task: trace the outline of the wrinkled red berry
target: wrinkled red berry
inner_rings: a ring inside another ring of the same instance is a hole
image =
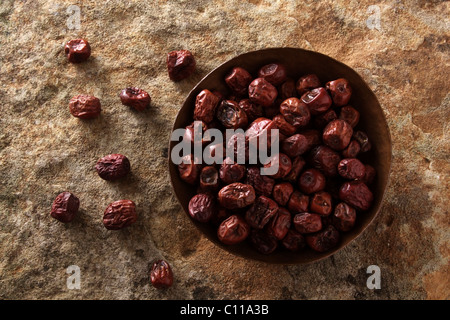
[[[75,39],[67,42],[65,46],[65,53],[67,57],[69,62],[74,63],[80,63],[86,61],[90,57],[91,53],[91,49],[90,45],[88,41],[84,39]]]
[[[364,211],[369,209],[372,203],[373,199],[373,195],[369,188],[361,181],[351,181],[343,184],[339,191],[339,196],[341,200],[357,209]]]
[[[226,186],[221,189],[218,194],[218,199],[221,206],[228,209],[236,209],[243,208],[250,205],[254,203],[256,196],[254,188],[250,185],[236,182],[238,183],[233,183]]]
[[[275,63],[271,63],[261,67],[258,73],[258,78],[263,78],[274,86],[276,86],[280,85],[286,80],[287,76],[287,72],[286,68],[283,64]]]
[[[204,88],[196,97],[194,112],[194,120],[204,121],[205,123],[209,123],[213,121],[215,114],[216,108],[220,100],[217,96],[208,90]]]
[[[51,211],[50,215],[54,218],[64,223],[69,223],[74,219],[77,214],[79,208],[80,202],[78,198],[73,194],[69,192],[61,192],[55,199],[52,205]]]
[[[273,197],[276,202],[281,206],[286,206],[291,196],[294,191],[294,188],[291,183],[287,182],[281,182],[283,183],[276,184],[273,189]]]
[[[246,183],[252,186],[258,195],[263,195],[269,197],[272,195],[273,188],[275,184],[275,180],[270,177],[265,175],[261,175],[260,168],[258,167],[248,167],[247,172]]]
[[[207,222],[211,219],[214,214],[216,208],[215,206],[215,202],[214,198],[211,194],[207,193],[200,193],[191,198],[188,206],[188,210],[191,217],[195,220],[201,222]]]
[[[262,105],[263,107],[267,107],[273,104],[278,94],[277,90],[273,85],[263,78],[257,78],[251,82],[248,88],[249,98],[252,102]]]
[[[170,266],[166,261],[162,260],[158,260],[153,263],[151,270],[150,275],[151,282],[154,287],[158,289],[171,287],[173,283],[173,273]]]
[[[268,233],[269,234],[273,236],[279,240],[283,239],[285,237],[291,226],[291,215],[290,213],[287,209],[283,208],[279,208],[276,214],[275,215],[268,224],[266,229]]]
[[[117,230],[122,229],[136,222],[137,220],[136,207],[134,202],[130,200],[119,200],[110,204],[106,209],[103,216],[103,223],[106,229],[111,230]]]
[[[229,184],[241,181],[244,177],[246,173],[246,167],[243,165],[235,163],[234,161],[229,158],[226,158],[222,164],[220,168],[220,178],[224,183]]]
[[[214,166],[206,166],[204,167],[203,167],[200,173],[200,186],[202,190],[209,191],[215,191],[219,186],[219,174],[217,170]]]
[[[350,142],[353,134],[353,129],[346,121],[339,119],[330,122],[325,128],[323,132],[323,141],[326,145],[335,150],[340,151],[346,148]]]
[[[371,143],[366,133],[362,131],[356,131],[355,133],[354,131],[353,138],[359,143],[361,148],[360,149],[361,152],[366,152],[370,150],[371,148]]]
[[[339,231],[334,227],[332,225],[328,225],[326,228],[319,232],[310,235],[306,235],[306,241],[309,247],[316,251],[321,252],[325,252],[337,246],[338,242],[339,244],[340,236]]]
[[[337,171],[337,166],[341,159],[338,153],[325,145],[321,145],[314,148],[311,152],[309,156],[308,160],[313,168],[320,170],[325,176],[330,177],[334,177],[338,174]]]
[[[124,177],[131,171],[131,167],[129,159],[125,156],[120,154],[110,154],[98,160],[95,166],[95,168],[98,174],[102,179],[111,181],[120,179]]]
[[[352,93],[352,89],[350,85],[346,79],[342,78],[339,79],[331,81],[326,84],[326,89],[329,91],[335,106],[342,106],[347,105],[351,97]]]
[[[312,233],[316,232],[322,229],[322,220],[320,216],[320,215],[313,213],[299,213],[294,216],[293,220],[293,224],[296,230],[301,233],[303,234]]]
[[[194,57],[192,53],[188,50],[179,50],[177,51],[172,51],[168,53],[167,58],[167,65],[169,77],[171,80],[177,82],[187,78],[195,72],[196,68],[196,62]]]
[[[129,87],[122,90],[119,96],[122,104],[133,108],[138,111],[144,111],[149,105],[151,101],[151,98],[147,92],[139,88],[135,87]]]
[[[297,81],[296,86],[297,93],[301,96],[307,92],[311,90],[316,88],[321,87],[321,83],[317,75],[313,74],[309,74],[304,76],[303,76]]]
[[[224,220],[220,225],[217,232],[218,237],[221,242],[228,245],[233,245],[243,241],[247,238],[250,232],[250,227],[247,223],[241,216],[237,215],[232,215]]]
[[[184,181],[190,184],[194,184],[197,183],[200,173],[201,169],[201,165],[194,162],[194,158],[193,155],[187,155],[182,158],[182,162],[178,165],[178,169],[180,174],[180,178]]]
[[[319,87],[305,93],[301,96],[301,101],[308,107],[311,114],[316,115],[326,112],[331,106],[332,102],[331,98],[327,92],[324,87]]]
[[[262,229],[270,220],[277,212],[279,207],[275,201],[267,197],[263,196],[259,196],[255,201],[252,206],[248,209],[245,215],[245,218],[248,224],[253,228],[258,229]]]
[[[222,101],[217,108],[216,113],[217,118],[222,124],[225,128],[230,129],[235,129],[242,128],[247,126],[248,122],[247,116],[243,109],[239,107],[238,103],[232,100],[222,100]]]
[[[294,97],[284,100],[280,105],[280,112],[288,123],[297,128],[305,127],[309,123],[311,116],[309,108],[299,98]]]
[[[243,68],[239,67],[236,67],[231,70],[227,76],[226,75],[225,81],[229,88],[236,94],[240,96],[244,96],[247,92],[249,84],[252,82],[252,77],[248,71]]]
[[[246,113],[248,120],[249,123],[253,122],[254,120],[258,118],[263,117],[264,113],[262,106],[252,102],[248,99],[243,99],[239,101],[239,107]]]
[[[300,251],[302,249],[306,246],[306,242],[304,236],[298,232],[292,229],[290,229],[287,233],[286,235],[281,242],[282,246],[288,250],[294,252]]]
[[[365,165],[359,160],[355,158],[347,158],[341,160],[338,165],[338,174],[344,178],[353,180],[356,179],[363,179],[365,175]]]
[[[360,118],[360,115],[358,111],[354,108],[350,106],[345,106],[343,107],[342,107],[339,115],[339,119],[345,120],[353,129],[358,123]]]
[[[307,194],[311,194],[320,191],[324,189],[326,184],[326,180],[324,176],[321,172],[316,169],[312,168],[311,168],[307,170],[306,170],[301,174],[299,179],[298,181],[298,185],[301,191]]]
[[[352,229],[355,223],[356,217],[356,210],[352,207],[347,204],[343,202],[338,204],[335,208],[333,216],[333,225],[339,230],[344,232],[348,231]]]
[[[291,195],[287,206],[290,212],[294,214],[299,213],[306,212],[308,211],[309,203],[309,196],[305,195],[298,191],[294,191]]]
[[[87,95],[77,95],[72,98],[69,103],[69,108],[72,115],[79,118],[84,119],[90,119],[95,118],[99,116],[101,112],[101,104],[99,99],[93,96]]]
[[[333,208],[332,205],[332,199],[331,195],[327,192],[323,191],[321,191],[314,194],[310,202],[310,210],[311,212],[319,214],[323,216],[327,216],[331,213]]]

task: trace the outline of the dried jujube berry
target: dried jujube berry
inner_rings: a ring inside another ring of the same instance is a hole
[[[222,100],[222,101],[217,108],[216,113],[216,117],[222,124],[225,128],[230,129],[236,129],[246,127],[248,123],[248,119],[246,114],[244,110],[239,107],[238,103],[232,100]]]
[[[214,214],[216,208],[215,205],[215,199],[211,194],[207,193],[200,193],[191,198],[188,206],[188,210],[191,217],[195,220],[201,222],[207,222],[211,219]]]
[[[275,201],[267,197],[263,196],[259,196],[255,201],[252,206],[248,209],[245,215],[245,218],[248,224],[253,228],[258,229],[262,229],[270,220],[277,212],[279,207]]]
[[[210,191],[214,191],[218,189],[219,185],[219,174],[217,169],[213,166],[207,166],[203,167],[200,173],[200,185],[201,189]]]
[[[264,113],[262,106],[252,102],[248,99],[243,99],[239,101],[239,107],[246,113],[247,117],[249,123],[253,122],[254,120],[258,118],[263,117]]]
[[[182,161],[178,166],[179,173],[182,180],[190,184],[194,184],[198,181],[202,166],[200,164],[196,164],[193,155],[187,155],[182,158]]]
[[[336,205],[333,216],[332,215],[333,221],[333,225],[339,230],[344,232],[348,231],[352,229],[355,223],[356,217],[356,210],[352,207],[345,203],[342,202],[337,205]]]
[[[209,123],[213,121],[215,114],[216,108],[220,100],[217,96],[210,91],[206,89],[204,89],[197,95],[195,103],[194,114],[194,120],[204,121],[205,123]]]
[[[332,100],[327,92],[324,87],[319,87],[305,93],[301,96],[301,101],[308,107],[311,114],[316,115],[326,112],[330,108],[332,104]]]
[[[270,160],[266,165],[265,163],[264,168],[268,171],[274,171],[274,173],[272,173],[266,172],[266,174],[270,176],[274,179],[284,178],[290,171],[292,167],[292,162],[289,157],[285,154],[281,153],[278,154],[270,158]],[[278,170],[275,170],[276,167],[278,167]]]
[[[95,166],[95,168],[98,174],[102,179],[110,181],[117,180],[123,178],[131,171],[131,167],[129,159],[125,156],[121,154],[111,154],[106,156],[105,156],[98,160]]]
[[[365,165],[359,160],[355,158],[347,158],[341,160],[338,165],[338,174],[344,178],[353,180],[356,179],[363,179],[365,175]]]
[[[269,197],[272,195],[273,188],[275,184],[275,180],[269,176],[261,175],[260,168],[258,167],[249,167],[247,170],[246,183],[252,186],[258,195],[263,195]]]
[[[173,283],[173,273],[169,263],[164,260],[158,260],[153,263],[151,268],[150,275],[151,282],[154,287],[159,289],[172,287]]]
[[[305,127],[309,122],[311,118],[310,111],[306,104],[296,97],[292,97],[285,100],[280,104],[280,112],[288,123],[297,128]]]
[[[353,129],[358,123],[360,118],[360,114],[359,113],[356,109],[351,106],[346,106],[342,107],[339,115],[339,119],[345,120]]]
[[[352,93],[352,89],[349,83],[346,79],[342,78],[328,82],[326,85],[326,89],[329,91],[335,106],[343,106],[347,105],[351,97]]]
[[[356,158],[359,153],[361,149],[359,142],[358,142],[355,140],[351,140],[349,144],[346,149],[344,149],[341,153],[344,158]]]
[[[314,213],[310,213],[304,212],[306,213],[300,213],[295,215],[293,219],[293,224],[296,230],[301,233],[303,234],[312,233],[316,232],[322,229],[322,219],[320,215]]]
[[[281,114],[279,114],[273,117],[273,121],[276,125],[278,129],[279,129],[281,134],[283,134],[287,136],[290,136],[294,134],[297,130],[297,128],[291,124],[287,122],[283,115]]]
[[[314,148],[309,155],[308,160],[310,164],[313,168],[317,169],[323,173],[327,177],[334,177],[338,174],[337,167],[341,159],[338,153],[327,146],[321,145]]]
[[[306,162],[302,156],[297,156],[292,159],[292,166],[291,170],[288,174],[284,179],[292,183],[296,183],[298,178],[306,163]]]
[[[136,222],[137,220],[136,207],[134,202],[130,200],[119,200],[110,204],[106,209],[103,216],[103,223],[106,229],[111,230],[117,230],[122,229]]]
[[[372,203],[373,199],[373,195],[369,188],[368,188],[364,182],[360,181],[351,181],[343,184],[339,191],[339,196],[341,200],[357,209],[364,211],[368,210]]]
[[[360,145],[360,151],[362,152],[366,152],[370,150],[371,148],[371,143],[366,133],[362,131],[357,131],[353,133],[353,139],[355,139]]]
[[[353,134],[353,129],[346,121],[339,119],[330,122],[325,128],[323,132],[323,141],[326,145],[335,150],[340,151],[346,148],[350,142]]]
[[[293,229],[289,229],[286,235],[282,240],[281,243],[283,247],[290,251],[295,252],[299,251],[305,247],[306,246],[306,242],[304,236],[298,232]]]
[[[294,191],[294,188],[291,183],[287,182],[281,182],[283,183],[276,184],[273,189],[273,197],[276,202],[281,206],[286,206],[291,196]]]
[[[321,83],[317,75],[313,74],[308,74],[299,78],[296,84],[296,89],[298,94],[301,96],[307,92],[311,90],[316,88],[321,87]]]
[[[271,253],[275,251],[278,245],[278,243],[277,238],[273,236],[262,230],[254,229],[252,229],[250,233],[250,240],[254,248],[259,252],[266,255]]]
[[[281,240],[285,237],[291,226],[291,214],[287,209],[283,208],[280,207],[275,215],[268,224],[266,229],[269,234],[273,236],[279,240]]]
[[[133,108],[138,111],[144,111],[149,105],[151,101],[150,95],[145,91],[139,88],[135,87],[127,87],[121,91],[119,96],[122,104]]]
[[[224,183],[229,184],[241,181],[244,177],[246,173],[246,167],[243,165],[239,164],[235,162],[229,158],[226,158],[222,164],[219,171],[220,173],[220,178]]]
[[[320,214],[322,216],[327,216],[331,213],[333,209],[332,204],[332,199],[331,195],[327,192],[323,191],[321,191],[314,194],[310,202],[310,211],[314,213]]]
[[[257,78],[251,82],[248,88],[249,99],[253,102],[262,105],[263,107],[267,107],[273,104],[278,94],[277,89],[269,82],[263,78]]]
[[[258,76],[259,78],[263,78],[273,85],[273,86],[277,86],[280,85],[286,80],[287,76],[287,72],[286,68],[283,64],[277,63],[271,63],[269,64],[262,66],[258,72]]]
[[[51,208],[51,212],[50,215],[54,218],[64,223],[68,223],[72,221],[75,217],[79,209],[80,203],[79,199],[75,195],[71,193],[66,191],[61,193],[55,198]]]
[[[296,190],[291,194],[291,196],[288,202],[287,206],[290,212],[294,214],[298,213],[307,212],[309,207],[309,196],[302,193]]]
[[[82,119],[91,119],[95,118],[99,116],[101,112],[101,104],[99,99],[95,97],[90,95],[85,95],[83,94],[75,96],[70,100],[69,105],[70,113],[75,117]]]
[[[90,57],[91,53],[91,49],[90,45],[88,41],[84,39],[75,39],[68,41],[65,45],[65,53],[69,62],[74,63],[80,63],[86,61]]]
[[[239,67],[234,67],[225,78],[225,82],[232,91],[238,95],[242,96],[246,94],[248,91],[248,87],[252,80],[252,77],[248,71],[243,68]]]
[[[187,78],[195,72],[196,68],[196,62],[194,57],[192,53],[188,50],[177,50],[167,53],[167,67],[170,80],[177,82]]]
[[[311,194],[320,191],[324,189],[326,184],[326,178],[321,172],[313,168],[311,168],[304,171],[300,176],[298,183],[299,189],[303,192],[307,194]]]
[[[339,231],[332,225],[328,225],[327,227],[317,233],[311,234],[306,235],[306,241],[309,247],[318,252],[325,252],[337,246],[338,242],[339,244],[340,236]]]
[[[232,215],[224,220],[220,225],[217,231],[218,239],[223,243],[229,245],[233,245],[241,242],[247,238],[250,232],[250,227],[245,220],[241,216],[237,215]]]
[[[236,182],[231,184],[227,185],[220,190],[218,194],[218,199],[221,206],[228,209],[237,209],[246,207],[254,203],[256,196],[254,188],[250,185]]]

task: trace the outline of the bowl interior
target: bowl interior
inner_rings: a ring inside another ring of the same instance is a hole
[[[362,161],[373,166],[377,172],[377,177],[371,187],[374,194],[374,200],[370,210],[359,214],[354,227],[351,231],[342,234],[339,245],[330,251],[323,253],[314,252],[309,248],[298,253],[294,253],[283,250],[279,250],[269,255],[260,254],[246,241],[240,244],[231,246],[222,244],[217,238],[216,231],[211,225],[200,223],[191,219],[188,213],[188,204],[191,197],[195,195],[195,188],[181,180],[179,176],[177,166],[171,162],[171,150],[178,142],[171,141],[169,147],[169,169],[171,182],[176,196],[189,218],[208,239],[225,250],[239,256],[270,263],[291,264],[309,263],[329,256],[341,249],[363,232],[374,219],[380,209],[388,181],[391,163],[391,142],[389,130],[383,111],[375,95],[359,75],[349,67],[329,57],[319,53],[296,48],[274,48],[250,52],[238,56],[222,64],[207,75],[192,89],[179,112],[173,126],[173,130],[187,126],[193,121],[193,113],[196,95],[203,89],[216,90],[228,94],[228,89],[224,81],[226,74],[234,67],[239,66],[245,68],[255,77],[260,67],[271,62],[283,63],[287,67],[288,76],[296,80],[301,76],[310,73],[316,73],[324,85],[328,81],[343,77],[349,80],[353,90],[352,97],[349,104],[353,106],[360,111],[360,121],[355,130],[359,128],[367,133],[372,143],[372,149],[361,157]]]

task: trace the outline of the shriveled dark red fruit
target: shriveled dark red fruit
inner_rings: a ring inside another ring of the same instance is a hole
[[[169,264],[164,260],[156,260],[152,265],[151,271],[150,272],[150,276],[151,282],[154,287],[159,289],[168,288],[172,286],[173,282],[173,273],[171,268]]]
[[[252,102],[248,99],[243,99],[239,101],[239,107],[246,113],[248,120],[249,123],[253,122],[256,119],[264,116],[264,111],[262,106]]]
[[[195,142],[195,126],[197,122],[199,125],[199,137],[197,138],[201,139],[201,144],[204,145],[209,142],[205,138],[205,132],[209,129],[206,123],[202,121],[198,120],[197,120],[185,127],[184,140],[193,143]]]
[[[311,90],[316,88],[321,87],[321,83],[317,75],[313,74],[308,74],[298,79],[296,86],[297,93],[301,96],[307,92]]]
[[[285,154],[281,153],[278,154],[270,158],[270,162],[264,165],[264,167],[268,171],[265,173],[275,179],[284,178],[290,171],[292,167],[292,162],[289,157]],[[269,174],[268,170],[272,170],[276,171],[272,174]],[[279,170],[274,170],[274,169],[277,165],[278,169]],[[274,167],[271,169],[269,168]]]
[[[349,144],[341,153],[344,158],[356,158],[359,153],[361,148],[359,143],[355,140],[351,140]]]
[[[273,85],[276,86],[281,85],[287,78],[287,72],[286,68],[283,64],[277,63],[271,63],[269,64],[262,66],[258,72],[258,76],[259,78],[263,78]]]
[[[134,202],[130,200],[119,200],[110,204],[106,209],[103,216],[103,223],[106,229],[111,230],[117,230],[122,229],[136,222],[137,220],[136,207]]]
[[[101,178],[105,180],[111,181],[120,179],[124,177],[131,171],[131,167],[129,159],[125,156],[121,154],[110,154],[98,160],[95,166],[96,171]]]
[[[322,229],[322,220],[320,215],[314,213],[310,213],[304,212],[306,213],[302,213],[296,214],[293,218],[293,224],[297,232],[304,234],[317,232]]]
[[[223,143],[209,143],[205,148],[203,152],[203,161],[208,165],[213,165],[222,163],[223,160],[226,154],[226,151],[224,147]]]
[[[192,53],[188,50],[176,50],[168,53],[167,58],[167,65],[169,77],[171,80],[177,82],[187,78],[195,72],[196,68],[196,62],[194,57]]]
[[[224,220],[220,225],[217,232],[218,238],[222,243],[229,245],[233,245],[241,242],[247,238],[250,232],[250,227],[244,219],[239,215],[232,215]]]
[[[327,177],[333,177],[337,176],[338,172],[337,171],[337,167],[341,159],[338,153],[327,146],[321,145],[314,148],[309,155],[308,161],[312,167],[319,170]]]
[[[292,158],[302,155],[311,149],[315,145],[320,144],[320,133],[316,130],[306,130],[301,133],[295,134],[283,140],[281,144],[281,148],[282,152]]]
[[[339,119],[345,120],[353,129],[358,123],[360,118],[360,114],[359,113],[356,109],[351,106],[345,106],[341,108],[339,116]]]
[[[297,128],[286,121],[286,120],[282,114],[277,114],[279,115],[274,116],[272,120],[280,131],[280,133],[286,135],[286,136],[290,136],[294,134],[297,130]]]
[[[325,252],[330,250],[338,245],[340,239],[340,235],[338,230],[332,225],[329,225],[321,231],[310,235],[306,235],[306,241],[309,247],[318,252]]]
[[[286,209],[280,207],[274,217],[272,218],[268,224],[266,229],[267,233],[273,236],[279,240],[283,239],[285,237],[291,226],[291,216],[290,212]]]
[[[273,104],[278,94],[277,89],[269,82],[263,78],[257,78],[251,82],[248,88],[249,99],[253,102],[262,105],[263,107],[267,107]]]
[[[346,79],[342,78],[328,82],[326,85],[326,89],[329,91],[335,106],[343,106],[347,105],[351,97],[352,93],[352,89],[350,85]]]
[[[75,96],[70,100],[69,105],[69,109],[71,114],[75,117],[82,119],[91,119],[95,118],[99,116],[101,112],[101,104],[99,99],[93,96],[83,94]]]
[[[52,205],[51,211],[50,215],[61,222],[65,223],[69,223],[74,219],[77,214],[79,208],[80,202],[78,198],[73,194],[69,192],[61,192],[55,199]]]
[[[297,128],[305,127],[309,122],[311,118],[310,110],[301,100],[295,97],[284,100],[280,105],[280,112],[284,117],[286,121],[292,125]]]
[[[289,78],[284,81],[279,88],[279,96],[281,100],[285,100],[292,97],[297,97],[296,84],[294,80],[290,78]]]
[[[194,114],[194,120],[199,120],[208,123],[212,122],[214,118],[215,114],[216,108],[219,102],[219,97],[207,89],[204,89],[197,95],[195,103]]]
[[[338,118],[336,113],[333,109],[329,109],[329,110],[316,116],[314,119],[314,126],[319,129],[321,129],[325,128],[328,123]]]
[[[374,167],[370,165],[365,165],[365,174],[363,178],[360,180],[362,181],[367,185],[368,185],[372,184],[374,180],[376,175],[376,171]]]
[[[74,39],[67,42],[64,49],[66,55],[69,62],[74,63],[80,63],[86,61],[90,57],[91,53],[91,49],[90,45],[88,41],[84,39]]]
[[[291,196],[294,191],[294,188],[291,183],[287,182],[281,182],[283,183],[276,184],[273,189],[273,197],[276,202],[281,206],[286,206]]]
[[[256,196],[253,186],[237,182],[227,185],[220,190],[218,194],[218,199],[221,206],[225,208],[230,210],[243,208],[248,206],[254,203]]]
[[[311,168],[304,171],[300,176],[298,183],[299,189],[306,194],[310,194],[321,191],[325,188],[326,182],[325,176],[321,172],[313,168]]]
[[[345,158],[340,161],[338,165],[338,174],[344,178],[353,180],[356,179],[363,179],[365,175],[365,165],[359,160],[355,158]]]
[[[199,178],[200,172],[202,167],[200,164],[196,164],[193,155],[187,155],[182,158],[182,161],[178,166],[179,173],[182,180],[190,184],[196,184]]]
[[[239,67],[235,67],[228,73],[225,79],[225,82],[232,91],[239,96],[243,96],[247,94],[249,84],[252,82],[252,77],[248,71],[243,68]]]
[[[230,158],[239,164],[243,164],[248,163],[249,157],[249,142],[246,136],[246,134],[238,131],[233,135],[230,138],[226,143],[226,156]]]
[[[323,191],[321,191],[314,194],[310,202],[310,211],[314,213],[316,213],[322,216],[327,216],[332,212],[333,208],[332,203],[332,199],[331,195],[327,192]]]
[[[144,111],[149,105],[151,101],[150,95],[145,91],[139,88],[135,87],[127,87],[121,91],[119,96],[122,104],[133,108],[138,111]]]
[[[343,150],[347,147],[351,140],[353,133],[353,129],[346,121],[339,119],[330,122],[324,129],[322,138],[324,143],[331,148],[337,151]]]
[[[359,143],[361,148],[360,149],[361,152],[366,152],[370,150],[371,148],[371,143],[366,133],[362,131],[357,131],[353,133],[353,139],[355,139]]]
[[[262,229],[270,220],[277,212],[279,208],[275,201],[267,197],[263,196],[258,196],[252,206],[248,209],[245,215],[245,218],[248,224],[253,228],[258,229]]]
[[[238,164],[231,159],[230,158],[226,158],[222,164],[219,171],[220,173],[220,178],[224,183],[229,184],[241,181],[244,177],[246,173],[246,168],[244,165]]]
[[[235,129],[242,128],[247,126],[248,122],[247,116],[243,109],[239,107],[238,103],[232,100],[222,100],[222,101],[217,108],[216,113],[216,117],[222,124],[226,128],[231,129]]]
[[[333,225],[339,230],[344,232],[348,231],[352,229],[355,223],[356,217],[356,211],[354,208],[343,202],[340,202],[335,208],[332,218]]]
[[[275,184],[275,180],[269,176],[261,175],[260,168],[252,166],[247,168],[247,172],[246,183],[252,185],[257,195],[263,195],[269,198],[272,194],[273,188]]]
[[[207,222],[211,219],[214,214],[216,208],[215,199],[211,194],[207,193],[199,193],[192,197],[189,203],[188,208],[189,213],[192,218],[197,221],[202,222]]]
[[[291,195],[291,196],[288,202],[287,207],[292,214],[307,212],[309,207],[309,196],[306,195],[298,191],[294,191]]]
[[[368,210],[372,203],[373,199],[373,195],[369,188],[368,188],[364,182],[360,181],[351,181],[343,184],[339,191],[339,196],[341,200],[357,209],[364,211]]]
[[[308,107],[311,114],[316,115],[326,112],[330,108],[332,104],[332,100],[327,91],[323,87],[319,87],[305,93],[301,97],[301,101]]]
[[[284,179],[292,183],[296,183],[300,174],[304,167],[306,163],[306,162],[302,156],[297,156],[292,159],[292,169]]]
[[[203,167],[200,173],[200,186],[202,190],[209,191],[214,191],[218,189],[219,185],[219,174],[217,170],[214,166],[207,166]]]
[[[250,240],[254,248],[259,252],[266,255],[271,253],[275,251],[278,245],[278,243],[277,239],[273,236],[262,230],[253,229],[250,233]]]
[[[302,249],[306,246],[306,242],[304,236],[298,232],[292,229],[290,229],[282,240],[281,245],[288,250],[294,252],[300,251]]]
[[[245,132],[245,136],[247,141],[254,144],[259,145],[259,140],[264,134],[267,138],[267,147],[270,148],[271,146],[271,137],[274,129],[278,129],[276,125],[272,120],[262,117],[263,118],[258,118],[251,123]]]

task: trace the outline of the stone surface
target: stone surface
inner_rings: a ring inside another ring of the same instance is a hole
[[[365,299],[450,299],[449,262],[449,124],[450,114],[449,19],[450,5],[449,1],[360,1],[350,0],[330,1],[203,1],[82,1],[80,30],[70,29],[74,20],[73,1],[5,0],[0,5],[0,299]],[[393,162],[391,180],[384,205],[375,223],[351,245],[330,258],[308,266],[272,266],[235,257],[214,246],[195,229],[173,197],[167,169],[167,148],[171,125],[182,102],[194,84],[220,63],[246,51],[277,46],[300,47],[324,53],[352,67],[364,77],[376,94],[386,114],[393,139]],[[110,202],[124,198],[135,200],[139,216],[138,223],[124,230],[115,232],[107,231],[101,223],[102,212]],[[132,174],[123,182],[110,183],[98,178],[94,168],[97,159],[109,153],[123,153],[131,160]],[[192,77],[178,83],[169,82],[165,64],[166,53],[175,49],[190,49],[197,58],[198,70]],[[81,212],[73,223],[64,225],[48,216],[54,196],[68,189],[81,200]],[[99,119],[82,121],[71,116],[68,109],[69,98],[80,93],[93,94],[102,100],[103,112]],[[130,85],[141,87],[152,95],[151,108],[141,114],[121,105],[118,95],[123,88]],[[163,291],[154,289],[149,283],[149,272],[152,260],[165,258],[172,266],[175,278],[173,287]],[[88,62],[78,65],[68,64],[63,53],[63,43],[74,37],[86,37],[92,45],[92,55]],[[381,270],[381,290],[369,290],[366,285],[368,265],[378,265]],[[79,265],[81,273],[81,290],[68,290],[66,267]],[[370,29],[366,23],[376,11],[371,5],[377,5],[380,13],[380,29]]]

